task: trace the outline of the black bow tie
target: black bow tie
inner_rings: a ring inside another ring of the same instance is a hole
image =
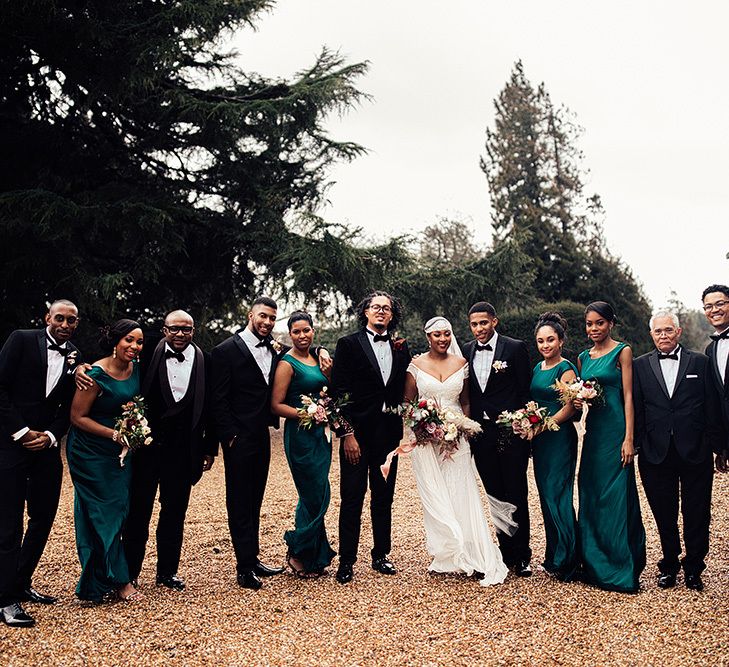
[[[388,333],[384,334],[377,334],[367,329],[367,333],[373,337],[373,341],[376,342],[382,342],[388,341],[390,340],[390,336]]]
[[[664,354],[659,352],[658,357],[659,361],[662,360],[667,359],[678,360],[678,353],[674,353]]]
[[[269,338],[265,338],[263,339],[262,339],[257,343],[255,347],[259,348],[262,347],[266,347],[271,348],[272,346],[272,340]]]
[[[62,356],[66,357],[70,351],[68,347],[62,347],[54,341],[49,337],[47,337],[48,345],[48,350],[55,351],[62,355]]]
[[[477,343],[476,346],[476,351],[491,351],[493,350],[492,346],[488,343],[484,345]]]
[[[729,339],[729,329],[728,329],[723,332],[718,334],[712,334],[711,333],[710,338],[715,341],[718,341],[722,339]]]
[[[169,359],[174,358],[179,362],[185,362],[185,357],[183,353],[174,351],[169,349],[165,351],[165,360]]]

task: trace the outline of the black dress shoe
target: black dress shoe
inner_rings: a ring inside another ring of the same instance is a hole
[[[164,586],[173,590],[179,591],[183,591],[185,588],[185,584],[184,580],[175,574],[170,575],[157,575],[156,580],[156,584]]]
[[[657,583],[658,587],[664,589],[673,588],[676,584],[676,574],[666,573],[661,573],[657,579]]]
[[[700,592],[704,590],[704,585],[702,580],[700,574],[685,574],[685,582],[686,588]]]
[[[514,567],[514,573],[519,577],[530,577],[532,574],[532,570],[529,561],[519,561]]]
[[[372,568],[381,574],[392,575],[398,573],[393,563],[385,556],[378,558],[374,558],[372,561]]]
[[[340,562],[336,575],[336,580],[341,584],[346,584],[352,581],[353,577],[353,564],[345,562]]]
[[[254,590],[258,590],[262,587],[262,583],[254,571],[250,570],[242,573],[238,573],[237,578],[237,582],[240,587]]]
[[[0,609],[0,617],[5,624],[11,627],[32,627],[35,623],[35,619],[28,615],[19,602]]]
[[[254,567],[253,572],[259,577],[269,577],[277,575],[282,573],[286,569],[283,567],[272,567],[264,564],[259,561]]]
[[[45,595],[39,592],[32,587],[29,587],[22,592],[19,598],[22,602],[29,602],[48,605],[54,604],[59,598],[48,595]]]

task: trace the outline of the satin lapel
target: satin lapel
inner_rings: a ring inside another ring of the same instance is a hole
[[[169,381],[166,361],[163,359],[158,365],[158,374],[161,392],[164,400],[168,408],[176,405]]]
[[[244,342],[240,336],[236,333],[234,336],[234,342],[243,355],[254,365],[258,372],[258,377],[260,377],[261,382],[265,383],[265,378],[256,361],[245,342]],[[272,369],[274,364],[275,358],[272,362]]]
[[[718,364],[718,346],[716,341],[712,341],[709,348],[708,353],[710,360],[710,364],[712,368],[716,382],[719,387],[723,387],[726,391],[726,384],[722,382],[721,375],[719,371]]]
[[[489,385],[494,377],[497,373],[495,371],[493,367],[493,362],[501,360],[503,355],[505,346],[505,342],[503,336],[498,336],[497,343],[494,352],[492,363],[492,368],[490,369],[489,376],[487,381],[485,390]]]
[[[382,382],[382,374],[371,344],[368,339],[368,335],[363,328],[359,333],[359,340],[360,344],[371,364],[381,382]],[[393,359],[393,368],[394,366],[394,357]],[[391,371],[391,378],[393,373]]]
[[[42,329],[38,334],[37,340],[39,349],[40,356],[40,360],[44,369],[47,373],[48,363],[48,352],[46,335],[46,331]]]
[[[147,395],[151,386],[153,380],[155,376],[156,370],[160,364],[162,359],[166,342],[164,339],[159,342],[154,351],[145,375],[141,390],[143,395]]]
[[[277,365],[283,355],[285,355],[289,348],[283,347],[279,353],[273,352],[269,374],[268,383],[269,387],[273,386],[273,382]]]
[[[682,347],[681,350],[679,365],[675,384],[674,389],[674,397],[682,381],[685,377],[687,369],[689,365],[692,353]]]
[[[193,371],[195,383],[194,389],[193,406],[192,423],[191,430],[195,429],[202,415],[205,399],[205,388],[206,384],[205,361],[202,351],[197,345],[193,344],[195,352]]]
[[[657,352],[655,351],[650,354],[649,361],[652,370],[665,396],[670,400],[670,396],[660,367],[660,363],[658,359]]]

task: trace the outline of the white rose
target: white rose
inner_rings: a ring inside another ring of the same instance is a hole
[[[309,415],[313,415],[317,410],[317,405],[313,403],[310,403],[307,408],[307,412]]]
[[[144,444],[146,445],[150,445],[153,440],[153,438],[151,437],[147,437],[146,439],[145,437]]]

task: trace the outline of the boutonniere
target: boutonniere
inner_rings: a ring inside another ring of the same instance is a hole
[[[508,367],[507,361],[497,360],[493,362],[492,367],[495,373],[506,371]]]
[[[77,356],[78,354],[77,350],[72,350],[67,354],[66,358],[66,362],[69,367],[69,372],[73,372],[75,370],[74,367],[78,362]]]
[[[271,343],[271,347],[275,354],[280,354],[283,349],[283,347],[280,342],[274,339],[272,339]]]
[[[392,344],[395,351],[399,351],[403,349],[408,339],[401,337],[396,337],[396,336],[392,338]]]

